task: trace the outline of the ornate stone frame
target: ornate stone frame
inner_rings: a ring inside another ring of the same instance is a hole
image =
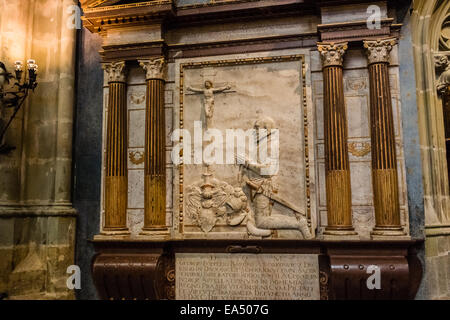
[[[184,107],[184,70],[189,69],[207,67],[214,67],[239,65],[258,64],[275,62],[298,61],[302,62],[302,78],[301,80],[303,89],[302,96],[302,103],[304,119],[305,168],[306,200],[307,198],[307,218],[309,227],[313,227],[311,213],[311,178],[314,177],[314,172],[311,177],[310,169],[310,144],[309,125],[308,112],[307,89],[306,81],[307,71],[307,67],[304,54],[295,54],[291,55],[286,55],[262,57],[255,57],[243,59],[234,59],[194,62],[180,63],[179,80],[179,128],[184,129],[183,119]],[[184,170],[182,158],[180,158],[180,162],[178,176],[179,189],[178,200],[178,215],[174,216],[178,219],[178,233],[183,235],[184,201],[184,191],[183,187],[184,177]],[[180,144],[184,140],[181,135]]]

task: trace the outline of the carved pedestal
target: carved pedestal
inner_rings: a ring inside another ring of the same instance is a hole
[[[175,288],[178,277],[175,273],[175,256],[180,253],[187,253],[195,255],[206,254],[229,254],[239,256],[251,255],[255,257],[261,255],[281,256],[286,255],[318,255],[319,267],[316,271],[321,300],[364,299],[396,300],[401,299],[414,299],[422,277],[422,268],[414,249],[421,244],[416,241],[364,241],[338,242],[282,240],[210,240],[205,244],[205,240],[185,240],[183,241],[152,242],[132,241],[123,242],[109,241],[94,241],[97,255],[93,262],[93,278],[101,299],[121,300],[125,299],[156,300],[175,299]],[[380,273],[380,288],[370,290],[366,282],[373,273],[373,266],[378,266]]]

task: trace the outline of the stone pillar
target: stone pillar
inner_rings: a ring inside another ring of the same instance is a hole
[[[347,138],[347,124],[346,109],[344,97],[343,76],[343,57],[347,48],[347,43],[318,43],[318,49],[321,55],[322,59],[324,83],[324,114],[326,177],[326,185],[328,224],[324,233],[325,237],[330,237],[341,236],[345,237],[357,235],[352,225],[351,196],[351,188],[350,171]]]
[[[145,189],[144,193],[145,197],[144,201],[145,207],[144,226],[140,235],[149,236],[161,236],[168,235],[168,229],[166,225],[166,153],[164,96],[165,92],[165,82],[164,77],[165,63],[164,58],[155,58],[157,59],[141,60],[139,62],[146,72],[146,81],[147,85],[146,94],[145,157]]]
[[[397,43],[395,38],[388,39],[364,41],[364,46],[367,52],[370,83],[370,111],[372,154],[372,176],[376,225],[372,232],[372,236],[404,236],[405,234],[401,225],[400,216],[399,195],[395,137],[395,132],[389,78],[389,60],[392,47]]]
[[[105,63],[103,66],[108,77],[109,89],[108,111],[107,122],[106,169],[105,176],[105,216],[102,234],[107,235],[125,235],[129,234],[127,226],[128,171],[127,166],[127,144],[128,136],[127,123],[126,82],[125,61],[111,63]]]

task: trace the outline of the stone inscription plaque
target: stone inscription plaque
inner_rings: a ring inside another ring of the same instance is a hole
[[[278,254],[202,254],[180,253],[176,255],[176,299],[181,300],[320,300],[318,255]]]

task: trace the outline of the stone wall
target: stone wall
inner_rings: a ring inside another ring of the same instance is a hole
[[[71,15],[70,7],[77,2],[72,0],[18,0],[16,1],[0,1],[0,58],[11,72],[14,61],[33,58],[39,66],[38,87],[25,104],[6,136],[6,142],[16,147],[9,155],[0,155],[0,250],[2,257],[0,264],[0,292],[7,294],[9,298],[39,299],[70,298],[74,295],[66,287],[66,268],[73,264],[76,226],[75,212],[71,205],[72,161],[72,126],[73,122],[75,46],[76,30],[70,27]]]
[[[103,72],[100,65],[100,56],[98,52],[101,48],[101,38],[97,35],[93,35],[88,30],[82,29],[78,41],[78,54],[77,105],[74,144],[74,181],[73,204],[78,213],[76,263],[80,268],[83,275],[81,279],[82,290],[77,291],[77,299],[96,299],[96,293],[91,276],[91,261],[95,252],[90,241],[98,232],[100,223],[101,179],[102,145],[102,118],[103,114],[102,101]]]

